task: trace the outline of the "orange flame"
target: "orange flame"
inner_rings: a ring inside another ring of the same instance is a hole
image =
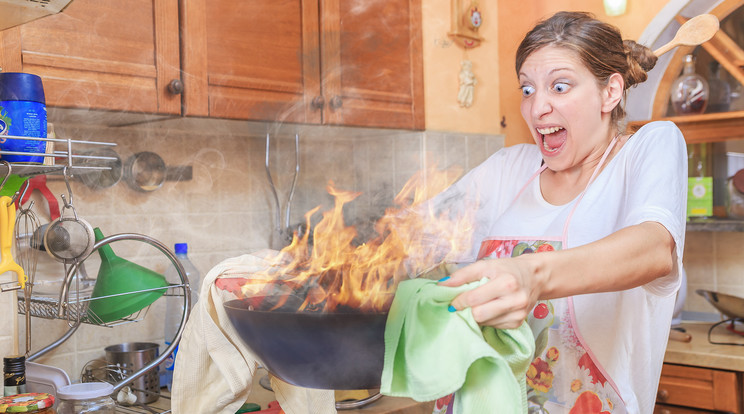
[[[459,171],[441,171],[431,168],[413,175],[394,200],[396,207],[388,208],[382,218],[375,223],[376,236],[365,243],[355,245],[356,229],[345,225],[343,218],[343,206],[358,197],[361,193],[338,190],[331,181],[326,189],[335,199],[334,208],[322,214],[322,218],[313,231],[313,243],[310,247],[308,232],[300,238],[295,234],[290,245],[281,250],[273,260],[274,266],[259,274],[255,274],[241,287],[244,297],[267,295],[266,291],[274,291],[278,284],[305,300],[297,311],[320,310],[328,312],[351,309],[367,312],[385,311],[389,306],[398,283],[402,280],[419,274],[467,251],[471,246],[472,214],[451,219],[448,212],[438,213],[424,202],[451,185],[459,175]],[[317,207],[304,215],[309,229],[311,218],[321,207]],[[283,305],[287,299],[283,298],[274,308]],[[437,249],[432,249],[431,240],[436,240]],[[270,279],[272,287],[268,290],[266,282]]]

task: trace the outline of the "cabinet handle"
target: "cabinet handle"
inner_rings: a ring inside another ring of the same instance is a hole
[[[323,109],[323,108],[325,104],[325,100],[323,96],[317,96],[312,100],[311,104],[314,109]]]
[[[184,87],[182,81],[179,79],[174,79],[169,82],[169,83],[167,87],[168,91],[172,94],[177,95],[183,93]]]
[[[660,389],[657,393],[657,400],[663,402],[667,401],[669,398],[669,394],[668,390],[664,389]]]
[[[331,99],[329,103],[330,108],[334,109],[338,109],[342,107],[343,104],[342,99],[340,96],[337,95],[332,98]]]

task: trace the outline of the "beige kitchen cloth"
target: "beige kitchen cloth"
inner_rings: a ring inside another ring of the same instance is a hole
[[[174,414],[197,413],[233,414],[248,400],[258,362],[254,355],[245,346],[229,320],[222,304],[221,294],[215,285],[217,277],[223,275],[249,277],[251,273],[264,269],[270,264],[261,257],[267,257],[263,252],[226,259],[210,270],[203,281],[199,300],[193,308],[185,327],[176,358],[171,397],[171,409]],[[299,388],[272,377],[272,388],[281,407],[288,414],[319,414],[336,413],[334,391]]]

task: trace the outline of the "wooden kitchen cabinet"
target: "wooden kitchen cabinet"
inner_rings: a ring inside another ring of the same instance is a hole
[[[319,124],[424,129],[421,21],[421,0],[389,0],[372,2],[365,0],[286,0],[237,2],[229,0],[191,0],[183,2],[181,11],[184,82],[184,112],[188,115]]]
[[[738,372],[664,363],[662,371],[657,396],[657,406],[654,414],[677,414],[697,412],[719,412],[742,413],[742,373]]]
[[[421,33],[421,0],[285,0],[263,1],[197,0],[75,0],[61,13],[0,32],[0,65],[3,71],[20,71],[38,74],[43,79],[48,106],[300,123],[419,129],[424,127],[422,46]]]
[[[168,90],[172,81],[180,81],[178,10],[178,0],[74,0],[62,13],[50,16],[0,32],[0,66],[4,72],[19,71],[37,74],[42,77],[48,106],[114,110],[166,114],[181,114],[181,97]]]

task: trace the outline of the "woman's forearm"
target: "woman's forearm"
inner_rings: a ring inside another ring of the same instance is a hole
[[[622,290],[640,286],[670,273],[673,267],[675,243],[672,236],[661,224],[654,222],[645,222],[638,225],[627,227],[593,243],[561,251],[549,252],[519,256],[518,260],[524,260],[526,265],[530,266],[538,282],[539,299],[548,299],[573,295]]]

